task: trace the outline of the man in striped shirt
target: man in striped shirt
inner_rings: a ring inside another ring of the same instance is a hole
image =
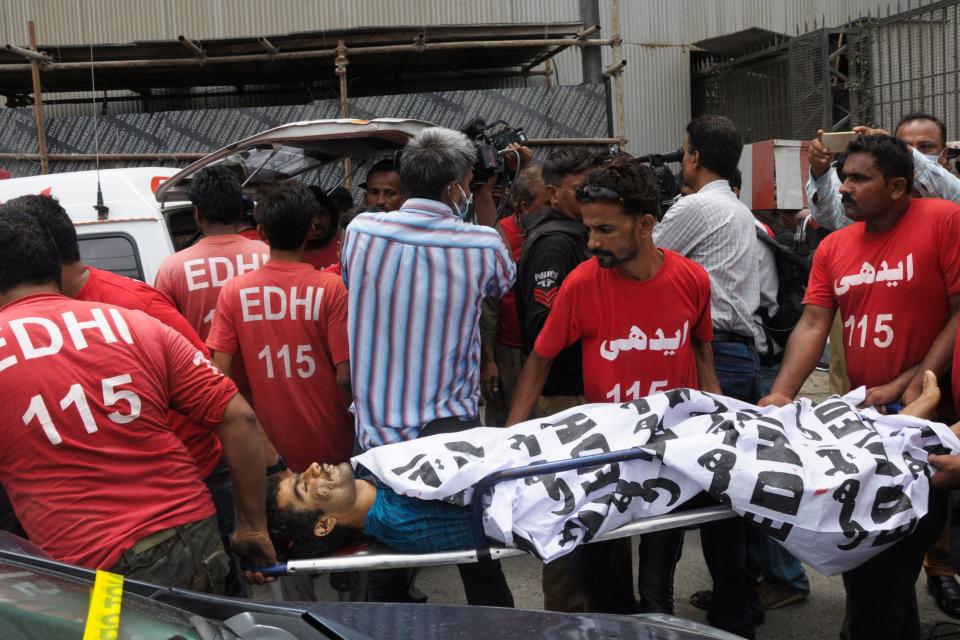
[[[429,128],[412,138],[403,151],[400,173],[407,199],[397,212],[371,212],[358,215],[346,230],[342,250],[343,278],[349,292],[348,321],[352,383],[358,442],[363,449],[417,438],[423,433],[453,431],[478,426],[480,341],[479,326],[481,303],[485,297],[501,297],[514,284],[514,262],[496,231],[462,222],[471,202],[470,186],[476,154],[473,144],[464,134],[444,128]],[[460,566],[469,604],[512,606],[513,600],[498,564]]]

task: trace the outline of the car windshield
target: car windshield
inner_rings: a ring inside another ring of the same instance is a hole
[[[39,571],[12,563],[0,562],[0,618],[3,622],[2,638],[14,638],[26,640],[45,640],[49,638],[79,638],[83,636],[91,598],[91,583],[77,578]],[[186,640],[201,640],[201,636],[194,630],[188,613],[125,591],[123,596],[118,639],[135,638],[143,640],[166,640],[170,638],[182,638]]]
[[[250,148],[224,158],[217,163],[236,171],[243,181],[249,185],[263,185],[286,180],[318,166],[330,160],[329,156],[294,145],[284,144]]]

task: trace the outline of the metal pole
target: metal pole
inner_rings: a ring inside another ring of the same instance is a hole
[[[339,77],[340,101],[340,117],[344,119],[349,118],[347,66],[349,62],[347,55],[348,50],[344,39],[339,39],[336,51],[337,55],[335,59],[335,74]],[[352,190],[352,163],[350,158],[343,158],[343,169],[345,180],[345,185],[348,190]]]
[[[602,50],[598,48],[586,48],[582,50],[581,59],[583,83],[599,83],[603,81],[602,74]],[[581,21],[585,27],[600,24],[600,17],[599,0],[579,0],[579,13]],[[599,33],[594,33],[587,37],[593,39],[599,39]]]
[[[549,88],[553,87],[553,74],[554,64],[552,59],[547,59],[544,64],[545,68],[544,74],[546,78],[546,86]]]
[[[55,62],[46,66],[45,71],[50,72],[88,70],[92,67],[96,69],[117,69],[196,66],[260,62],[275,60],[303,60],[336,57],[336,49],[316,49],[305,51],[281,51],[276,54],[264,53],[208,57],[124,60],[106,60],[90,62]],[[597,39],[555,38],[539,40],[472,41],[427,43],[420,44],[355,47],[349,51],[354,56],[369,54],[416,53],[427,51],[452,51],[468,49],[530,48],[557,47],[578,47],[586,49],[614,45],[613,39]],[[0,68],[0,73],[20,73],[30,70],[26,64],[2,64]]]
[[[615,98],[615,108],[617,124],[616,134],[619,140],[618,144],[622,147],[626,145],[625,127],[623,75],[622,71],[614,76]],[[621,27],[620,0],[611,0],[612,27],[613,33],[611,37],[612,49],[611,56],[614,61],[622,60],[622,40]]]
[[[42,92],[39,73],[40,61],[31,56],[30,62],[32,77],[34,100],[34,109],[37,133],[38,148],[41,167],[41,174],[49,174],[49,164],[45,134],[45,120],[42,102]],[[28,21],[28,29],[30,48],[33,52],[37,52],[37,41],[35,25],[33,21]]]

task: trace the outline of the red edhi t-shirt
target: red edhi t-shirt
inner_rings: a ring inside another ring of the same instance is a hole
[[[859,222],[832,233],[823,241],[815,254],[804,303],[839,310],[843,329],[843,343],[849,377],[853,387],[883,385],[922,361],[950,316],[949,296],[960,293],[960,206],[944,200],[924,198],[913,200],[904,216],[890,229],[882,233],[868,233],[864,223]]]
[[[699,381],[692,339],[707,344],[713,337],[710,304],[710,284],[708,275],[699,265],[667,249],[660,249],[665,257],[661,268],[650,280],[638,281],[625,277],[615,268],[602,268],[595,257],[577,266],[562,283],[545,324],[534,346],[536,353],[545,358],[553,358],[565,347],[580,339],[582,343],[584,393],[588,402],[614,402],[629,401],[664,390],[683,387],[699,388]]]
[[[8,492],[17,515],[31,540],[58,560],[93,568],[109,568],[137,541],[157,531],[194,522],[214,515],[214,506],[189,452],[169,426],[166,410],[172,406],[209,431],[220,422],[237,388],[181,335],[143,313],[105,304],[73,300],[61,295],[44,294],[21,298],[0,309],[0,386],[5,392],[0,408],[0,481]]]
[[[312,462],[339,463],[348,460],[353,450],[353,427],[336,379],[335,365],[349,361],[347,329],[347,291],[337,276],[317,271],[310,264],[271,260],[259,270],[236,278],[225,286],[219,298],[214,323],[207,341],[211,350],[242,358],[252,392],[255,411],[269,439],[294,471],[304,471]]]
[[[206,346],[184,317],[180,314],[169,299],[157,290],[142,282],[88,266],[88,281],[76,296],[77,300],[104,303],[143,312],[184,336],[196,349],[209,356]],[[210,429],[202,428],[177,411],[171,410],[168,415],[171,428],[182,440],[196,461],[201,477],[205,478],[213,472],[222,458],[222,448],[218,438]]]
[[[501,315],[499,320],[497,341],[506,346],[516,348],[522,348],[522,336],[517,306],[515,289],[512,287],[501,297],[500,304]],[[498,223],[506,240],[514,262],[518,263],[524,238],[517,223],[516,215],[502,218]]]
[[[201,338],[205,340],[209,332],[220,289],[233,277],[255,270],[267,262],[269,258],[269,247],[261,241],[250,240],[237,233],[205,237],[189,247],[167,257],[161,265],[156,276],[155,287],[171,299]]]

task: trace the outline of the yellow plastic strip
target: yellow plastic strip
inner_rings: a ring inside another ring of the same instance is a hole
[[[105,571],[98,570],[92,592],[83,640],[110,640],[118,638],[123,590],[123,576]]]

